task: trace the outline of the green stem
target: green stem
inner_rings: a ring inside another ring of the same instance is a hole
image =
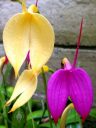
[[[43,68],[42,69],[42,76],[44,85],[45,93],[46,95],[47,93],[47,83],[45,74]],[[47,105],[48,113],[49,117],[50,127],[53,128],[52,123],[51,115],[48,107],[48,103],[46,101]]]
[[[28,108],[30,113],[32,113],[30,102],[28,102]],[[32,122],[33,128],[35,128],[35,126],[34,121],[32,116]]]
[[[49,72],[53,74],[54,73],[54,69],[53,71],[50,67],[49,70]]]
[[[44,108],[42,115],[40,119],[39,123],[40,125],[41,121],[45,114],[46,110],[46,108]]]
[[[5,100],[7,95],[6,84],[6,80],[4,74],[2,72],[2,75],[3,79],[2,84],[4,88],[4,95],[5,93],[4,98]],[[5,97],[5,95],[6,95],[6,96]]]
[[[4,90],[4,94],[2,96],[2,101],[5,101],[6,99],[5,94],[7,94],[6,87],[5,82],[6,84],[5,79],[3,73],[2,74],[3,79],[2,83]],[[8,118],[6,108],[7,107],[3,106],[3,111],[4,121],[6,128],[8,128],[8,124],[7,120]],[[4,103],[3,102],[3,104],[4,104]]]
[[[6,128],[8,128],[8,124],[7,119],[8,118],[7,115],[6,109],[7,108],[3,107],[3,111],[4,121]]]

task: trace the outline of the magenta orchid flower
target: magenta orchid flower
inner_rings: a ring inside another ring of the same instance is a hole
[[[80,31],[78,39],[77,47],[74,59],[73,65],[71,65],[67,58],[65,58],[63,59],[64,67],[65,68],[57,70],[53,75],[52,73],[52,75],[48,82],[47,93],[47,98],[49,109],[53,118],[55,123],[57,123],[59,118],[64,110],[64,109],[66,106],[66,104],[69,96],[72,101],[76,110],[82,118],[84,121],[88,115],[92,106],[93,100],[93,92],[91,80],[88,74],[85,70],[81,68],[77,68],[75,67],[76,65],[78,53],[78,51],[80,43],[82,31],[83,21],[83,19],[82,19],[80,27]]]

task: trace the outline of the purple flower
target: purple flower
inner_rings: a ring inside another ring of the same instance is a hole
[[[47,93],[47,98],[49,109],[53,118],[55,123],[57,123],[59,118],[64,110],[64,109],[66,106],[66,104],[69,96],[72,101],[77,112],[79,113],[83,120],[86,119],[86,118],[88,115],[92,106],[93,100],[93,92],[91,80],[88,74],[85,70],[81,68],[77,68],[75,67],[76,65],[78,53],[82,31],[83,21],[83,19],[82,19],[80,27],[80,31],[77,43],[77,48],[75,54],[73,65],[71,65],[67,58],[64,58],[63,61],[64,66],[63,69],[60,69],[58,70],[53,74],[52,75],[48,82]]]

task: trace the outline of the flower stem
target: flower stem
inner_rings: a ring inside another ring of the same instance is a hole
[[[30,113],[32,113],[30,102],[28,102],[28,108]],[[35,126],[34,121],[32,116],[32,122],[33,128],[35,128]]]
[[[19,0],[19,1],[22,5],[22,12],[26,12],[27,10],[26,4],[26,0]]]
[[[61,117],[60,128],[65,128],[66,121],[67,115],[70,109],[73,109],[74,107],[73,103],[70,104],[65,108],[63,113]]]
[[[2,83],[4,90],[4,94],[2,96],[2,101],[5,101],[6,99],[5,94],[7,94],[6,87],[5,82],[6,84],[6,82],[3,72],[2,73],[3,80]],[[4,121],[6,128],[8,128],[8,124],[7,120],[8,118],[6,108],[7,107],[3,106],[3,111]]]
[[[6,109],[4,105],[3,110],[4,121],[6,128],[8,128],[8,124],[7,119],[8,119]]]
[[[49,70],[49,72],[53,74],[54,73],[54,69],[53,71],[50,67]]]
[[[74,58],[73,67],[74,68],[75,68],[77,61],[78,55],[80,44],[82,34],[83,22],[83,18],[82,18],[80,26],[80,30],[79,35],[77,41],[77,46]]]
[[[47,83],[45,74],[43,68],[42,69],[42,76],[44,85],[45,93],[46,95],[47,93]],[[48,115],[49,115],[50,127],[53,128],[52,123],[51,115],[48,107],[48,103],[46,102],[47,103]]]
[[[36,8],[38,5],[38,0],[36,0],[36,4],[35,2]]]

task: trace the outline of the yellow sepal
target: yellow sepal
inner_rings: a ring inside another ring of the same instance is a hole
[[[15,76],[17,76],[21,66],[22,66],[23,63],[26,58],[27,52],[28,54],[29,46],[29,41],[30,25],[31,15],[28,13],[23,13],[25,14],[20,13],[16,15],[11,18],[7,23],[5,27],[3,32],[3,36],[4,48],[7,56],[15,71]]]
[[[30,58],[31,64],[33,69],[37,70],[42,68],[43,65],[47,62],[51,55],[53,51],[55,39],[54,32],[53,28],[49,22],[45,17],[40,14],[36,13],[33,13],[32,15],[31,30],[31,37],[32,37],[30,41]]]
[[[17,96],[19,96],[15,103],[14,104],[11,110],[9,111],[12,112],[16,110],[16,109],[23,105],[31,98],[35,91],[37,87],[37,76],[34,74],[33,74],[32,70],[25,70],[21,75],[18,80],[14,89],[13,93],[11,97],[7,102],[6,105],[9,105],[13,100],[17,98]]]

